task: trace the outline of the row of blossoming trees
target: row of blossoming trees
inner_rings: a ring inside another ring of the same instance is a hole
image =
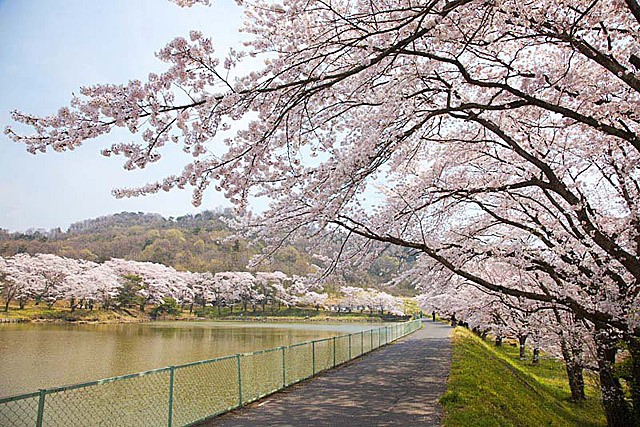
[[[326,307],[328,297],[327,293],[318,293],[320,288],[312,279],[295,276],[290,277],[281,272],[239,272],[199,273],[180,271],[162,264],[116,259],[112,259],[100,264],[86,260],[65,258],[50,254],[19,254],[8,258],[0,258],[0,287],[7,312],[11,302],[16,301],[22,309],[28,301],[45,304],[51,307],[58,302],[67,301],[71,312],[79,307],[92,309],[97,306],[103,309],[122,308],[137,306],[142,310],[149,306],[161,309],[170,299],[192,311],[195,305],[202,306],[230,307],[232,312],[235,305],[240,305],[245,312],[250,306],[253,310],[288,306],[313,307],[317,309]],[[336,306],[349,311],[356,309],[367,309],[373,312],[402,314],[402,300],[383,292],[352,287],[341,287],[342,298],[336,299]]]
[[[216,57],[213,41],[195,30],[187,38],[177,37],[157,54],[167,65],[165,72],[125,84],[84,87],[59,113],[44,117],[14,111],[13,119],[35,131],[7,128],[6,133],[33,153],[69,150],[120,127],[140,136],[138,142],[115,143],[102,154],[123,156],[126,169],[143,168],[161,159],[164,145],[178,144],[196,158],[180,172],[139,188],[115,190],[119,198],[191,186],[197,206],[206,187],[214,186],[242,208],[253,194],[266,195],[273,202],[258,222],[276,245],[285,238],[347,239],[364,249],[371,241],[412,249],[423,258],[416,269],[429,269],[431,261],[460,278],[461,283],[504,299],[510,305],[574,319],[592,332],[604,406],[609,426],[640,425],[640,55],[640,3],[636,0],[451,0],[413,1],[287,0],[279,4],[266,0],[244,0],[246,42],[241,50],[233,50],[224,58]],[[628,400],[612,369],[621,346],[631,353],[632,398]],[[250,56],[265,60],[260,68],[236,79],[237,65]],[[345,242],[334,258],[355,259]],[[174,0],[185,7],[211,0]],[[508,274],[494,275],[497,267]]]
[[[540,351],[564,360],[571,397],[575,401],[586,400],[584,373],[585,369],[599,371],[595,328],[593,324],[560,307],[506,295],[466,284],[460,277],[432,264],[430,269],[423,271],[417,286],[422,292],[417,298],[419,306],[429,311],[435,309],[443,317],[452,319],[452,323],[465,325],[482,337],[492,334],[495,338],[496,345],[500,347],[504,338],[517,340],[520,350],[520,359],[526,359],[525,345],[529,345],[533,350],[533,364],[539,363]],[[533,292],[540,284],[535,282],[535,276],[527,273],[517,274],[499,265],[485,265],[495,279],[507,286],[529,287]],[[634,380],[628,375],[624,375],[627,380]],[[611,376],[610,381],[618,381],[615,377]]]

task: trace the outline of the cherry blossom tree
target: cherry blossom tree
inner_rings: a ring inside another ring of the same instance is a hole
[[[422,282],[418,287],[422,293],[417,298],[420,306],[428,308],[435,307],[444,315],[455,316],[467,323],[475,332],[484,337],[490,331],[496,338],[496,345],[501,345],[503,337],[517,339],[520,347],[520,358],[525,359],[525,345],[528,341],[533,344],[533,363],[537,363],[541,349],[564,360],[572,399],[578,401],[585,399],[583,371],[587,363],[587,355],[593,355],[594,332],[588,323],[579,321],[571,313],[551,305],[546,305],[535,301],[519,299],[496,292],[488,291],[478,287],[465,285],[459,276],[446,275],[444,271],[436,268],[425,272],[421,275]],[[540,286],[532,275],[494,266],[491,270],[491,274],[504,285],[514,280],[529,284],[527,290],[531,291]]]
[[[400,316],[404,315],[403,309],[404,303],[402,299],[382,291],[378,291],[370,288],[366,290],[363,300],[366,306],[373,312],[374,310],[378,311],[382,316],[386,313]]]
[[[13,268],[9,275],[10,280],[23,289],[23,299],[32,299],[37,304],[44,302],[51,308],[57,301],[65,299],[68,289],[66,282],[69,277],[79,274],[95,265],[88,261],[71,259],[50,254],[37,254],[33,256],[26,254],[19,254],[11,258],[11,263]]]
[[[288,304],[288,300],[286,297],[287,293],[284,287],[284,282],[290,278],[285,274],[276,270],[276,272],[259,272],[255,273],[255,278],[256,284],[259,288],[259,292],[263,295],[262,301],[262,310],[264,311],[266,306],[270,301],[273,305],[277,301],[281,302],[286,301]]]
[[[189,279],[186,275],[170,267],[155,263],[147,262],[141,262],[118,259],[111,259],[103,264],[113,270],[122,277],[126,276],[138,278],[139,288],[135,291],[140,300],[139,308],[143,311],[147,304],[164,304],[164,298],[174,298],[179,304],[187,293],[189,301],[192,296],[187,284]]]
[[[309,291],[303,295],[298,299],[298,303],[303,306],[310,306],[314,307],[318,312],[322,306],[326,308],[326,304],[328,299],[328,294],[324,293],[318,293],[314,291]]]
[[[29,294],[29,289],[35,278],[31,275],[29,269],[23,268],[30,256],[26,254],[18,254],[11,258],[5,259],[0,259],[0,283],[2,286],[2,294],[5,301],[5,312],[9,311],[9,306],[12,300],[17,299],[19,302],[20,308],[24,308],[24,305],[28,298]]]
[[[116,295],[115,291],[119,285],[119,277],[110,269],[93,262],[82,260],[73,260],[78,267],[65,276],[61,284],[59,291],[62,299],[69,299],[69,305],[72,312],[83,304],[93,309],[93,303],[97,300],[102,301],[103,305],[108,304],[107,300]]]
[[[340,306],[345,309],[350,313],[355,309],[359,307],[365,307],[367,302],[366,299],[367,296],[365,290],[361,288],[352,286],[341,286],[340,289],[340,293],[342,297],[340,301]]]
[[[233,310],[233,305],[239,302],[242,303],[243,311],[246,311],[248,305],[261,300],[257,291],[254,285],[255,279],[251,273],[247,272],[220,272],[215,275],[217,279],[221,282],[221,289],[224,296],[225,304]]]
[[[640,384],[640,261],[638,95],[640,88],[637,26],[640,22],[640,6],[636,0],[504,0],[492,2],[457,0],[365,2],[306,0],[287,0],[281,5],[265,0],[239,0],[247,15],[243,30],[251,37],[244,48],[216,58],[211,39],[194,30],[187,38],[178,37],[157,53],[168,69],[143,81],[86,87],[56,114],[45,118],[14,111],[14,120],[35,129],[33,135],[10,127],[5,132],[33,153],[73,149],[91,139],[123,127],[140,136],[140,142],[115,143],[102,154],[124,156],[126,169],[143,168],[159,160],[165,144],[178,144],[195,158],[181,172],[138,188],[114,190],[118,198],[192,186],[194,204],[199,205],[205,189],[212,184],[242,209],[252,194],[272,198],[271,209],[258,219],[275,245],[297,236],[322,240],[342,229],[357,248],[374,241],[410,248],[431,258],[475,287],[563,309],[594,326],[605,409],[609,426],[624,426],[633,417],[640,421],[640,390],[633,390],[633,408],[626,404],[621,388],[610,377],[619,341],[624,341],[632,354],[635,384]],[[482,265],[489,261],[507,264],[536,275],[540,288],[498,283]],[[227,77],[249,56],[264,59],[264,67],[235,79]],[[220,139],[227,146],[224,155],[208,154],[208,147]],[[176,0],[183,7],[210,1]],[[241,119],[248,121],[236,132],[233,123]]]

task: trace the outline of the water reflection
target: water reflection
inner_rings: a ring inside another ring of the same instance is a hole
[[[41,324],[0,324],[0,397],[32,391],[43,388],[92,380],[223,356],[240,352],[248,352],[368,329],[374,326],[363,324],[292,324],[209,322],[155,322],[138,324],[95,324],[91,325]]]

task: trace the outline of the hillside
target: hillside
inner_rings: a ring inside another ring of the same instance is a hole
[[[199,272],[208,271],[246,271],[250,259],[261,251],[263,244],[235,237],[225,221],[233,216],[231,209],[219,209],[192,215],[187,215],[174,218],[165,218],[159,214],[126,212],[78,222],[71,225],[66,232],[58,228],[49,231],[33,229],[23,233],[9,233],[0,229],[0,256],[9,256],[19,253],[50,253],[71,258],[79,258],[99,262],[114,258],[161,263],[179,269]],[[289,275],[306,275],[325,267],[309,253],[302,242],[280,248],[268,264],[259,266],[261,271],[281,271]],[[400,252],[386,252],[366,271],[355,271],[340,279],[347,283],[365,287],[372,286],[388,281],[404,269],[411,258]],[[412,294],[412,289],[395,289],[393,293]]]

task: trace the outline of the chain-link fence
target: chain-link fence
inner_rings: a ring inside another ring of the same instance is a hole
[[[387,344],[420,328],[420,319],[409,322],[382,327],[351,334],[306,342],[289,346],[224,357],[68,386],[43,389],[37,392],[0,399],[0,426],[35,427],[100,426],[183,426],[192,424],[241,406]]]

